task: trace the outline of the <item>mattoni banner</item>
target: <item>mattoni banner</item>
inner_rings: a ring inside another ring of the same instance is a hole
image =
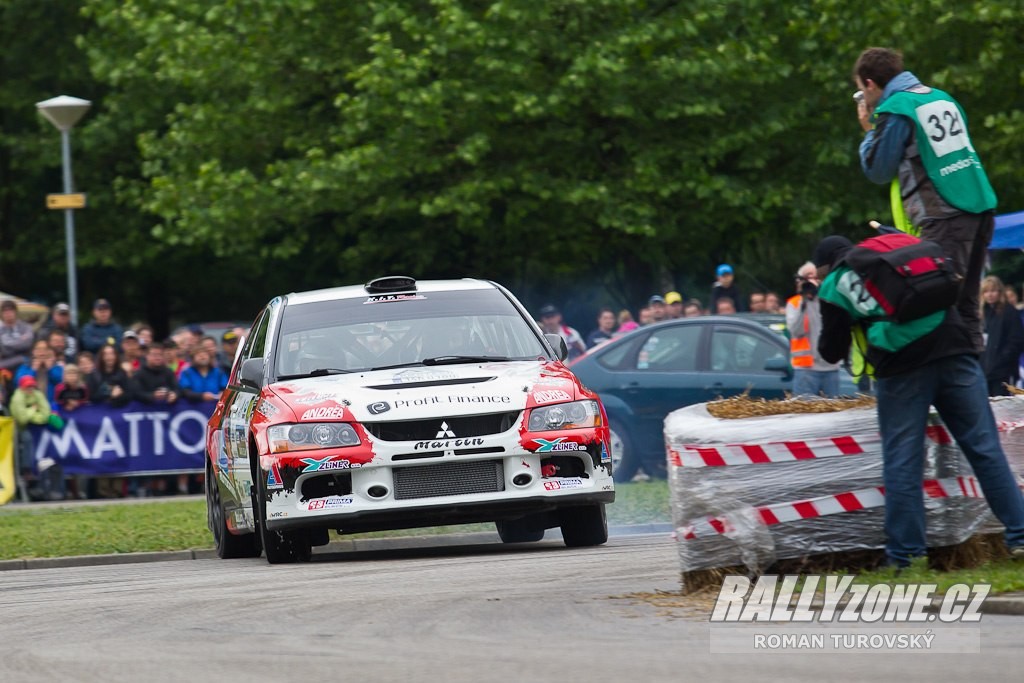
[[[65,427],[58,432],[46,427],[32,426],[34,462],[46,457],[52,458],[63,466],[65,475],[102,476],[159,472],[204,471],[204,441],[207,420],[215,408],[215,402],[190,403],[180,401],[170,406],[156,406],[135,402],[120,408],[98,405],[86,405],[63,415]]]

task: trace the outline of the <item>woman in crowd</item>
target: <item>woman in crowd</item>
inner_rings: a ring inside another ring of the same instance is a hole
[[[115,407],[121,407],[130,401],[129,378],[122,366],[120,357],[116,347],[110,344],[106,344],[99,349],[95,370],[88,377],[87,383],[91,400],[95,403],[105,403]]]
[[[1005,385],[1015,385],[1019,375],[1018,359],[1024,347],[1024,326],[1017,310],[1007,302],[1005,287],[997,276],[988,276],[983,281],[981,287],[982,316],[986,345],[983,361],[989,396],[1007,395],[1009,392]]]

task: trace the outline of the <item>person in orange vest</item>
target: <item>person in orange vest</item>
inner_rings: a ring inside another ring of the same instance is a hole
[[[806,262],[798,271],[796,277],[797,294],[788,299],[786,305],[786,322],[790,337],[791,363],[794,369],[793,394],[797,396],[805,395],[835,397],[839,392],[839,364],[826,362],[818,353],[818,341],[821,331],[820,301],[817,296],[819,284],[814,263]]]

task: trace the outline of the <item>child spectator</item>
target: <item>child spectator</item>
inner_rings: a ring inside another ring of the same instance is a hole
[[[181,356],[179,344],[172,339],[167,339],[161,346],[163,351],[165,364],[173,371],[176,379],[180,378],[181,372],[189,365]]]
[[[62,410],[70,412],[89,402],[89,392],[78,366],[71,364],[64,367],[63,381],[56,386],[54,394],[54,401]]]
[[[210,353],[201,346],[194,349],[192,359],[192,364],[183,370],[179,379],[179,386],[185,399],[192,402],[217,400],[221,392],[227,385],[227,375],[218,367],[212,366]]]
[[[93,353],[88,351],[81,351],[76,357],[76,363],[83,375],[87,377],[90,374],[95,370],[95,357]]]
[[[34,450],[32,435],[29,429],[29,425],[45,425],[51,423],[52,410],[46,395],[38,386],[36,379],[30,375],[24,375],[18,382],[17,387],[11,399],[11,414],[18,428],[20,457],[19,464],[24,475],[31,473]],[[46,458],[39,461],[40,487],[42,498],[50,500],[62,500],[65,496],[64,478],[61,466],[50,458]]]

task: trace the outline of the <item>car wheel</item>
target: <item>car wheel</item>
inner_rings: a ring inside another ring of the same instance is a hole
[[[211,463],[207,458],[205,481],[206,498],[208,510],[208,524],[214,538],[217,556],[224,559],[259,557],[261,550],[257,537],[255,533],[234,534],[227,528],[226,517],[220,497],[219,485],[216,480]]]
[[[254,488],[258,493],[254,502],[254,517],[256,517],[261,543],[269,564],[283,564],[299,562],[307,562],[311,559],[312,549],[311,540],[309,534],[306,530],[268,530],[266,523],[266,493],[262,477],[258,476]]]
[[[604,503],[565,508],[561,510],[561,531],[565,545],[569,547],[584,547],[604,544],[608,537],[607,522]]]
[[[502,542],[505,543],[523,543],[536,542],[542,540],[545,534],[545,528],[538,528],[530,523],[534,520],[529,516],[513,520],[500,520],[495,522],[497,531]]]
[[[616,483],[630,482],[636,474],[640,466],[640,462],[632,446],[630,436],[621,423],[617,421],[610,421],[610,440],[613,478]]]

